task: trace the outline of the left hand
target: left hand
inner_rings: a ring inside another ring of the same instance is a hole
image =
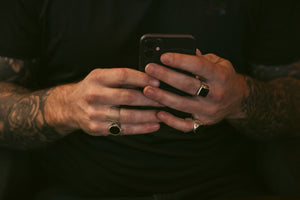
[[[144,95],[168,107],[192,114],[193,118],[199,120],[205,125],[211,125],[219,122],[224,119],[233,119],[244,118],[246,114],[244,113],[242,104],[243,100],[250,94],[246,83],[244,77],[236,72],[230,62],[213,54],[202,55],[198,50],[196,55],[188,55],[176,53],[166,53],[161,56],[161,62],[168,66],[190,72],[196,76],[193,77],[183,74],[157,64],[151,63],[146,66],[145,70],[147,74],[172,86],[191,95],[195,95],[201,85],[201,81],[195,77],[201,77],[209,87],[210,91],[206,97],[197,96],[180,96],[153,86],[148,86],[144,88]],[[182,119],[163,111],[159,111],[157,116],[161,121],[176,129],[186,132],[193,130],[194,122],[191,118]]]

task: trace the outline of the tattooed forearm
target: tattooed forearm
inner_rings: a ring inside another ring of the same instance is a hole
[[[31,92],[30,90],[16,84],[16,83],[21,84],[23,81],[28,82],[28,73],[19,73],[22,71],[29,71],[27,67],[29,67],[24,65],[25,61],[6,58],[0,58],[0,78],[2,82],[0,82],[0,143],[2,146],[6,146],[14,148],[31,148],[42,145],[61,137],[63,137],[56,132],[54,128],[48,125],[45,119],[44,106],[51,89],[35,92]]]
[[[0,97],[1,109],[3,111],[0,115],[0,142],[3,146],[7,146],[15,148],[31,148],[45,144],[55,140],[62,137],[62,135],[58,134],[53,127],[49,126],[45,119],[44,110],[45,103],[49,94],[52,90],[45,90],[30,94],[16,95],[7,95],[4,98],[3,92]],[[0,83],[0,87],[2,86]]]
[[[247,115],[247,119],[235,120],[230,121],[244,133],[248,135],[259,139],[270,138],[274,138],[296,136],[300,136],[300,80],[296,78],[299,76],[300,72],[299,68],[300,62],[297,62],[287,69],[283,70],[275,67],[267,67],[269,73],[261,74],[260,79],[268,80],[273,78],[273,80],[265,82],[246,77],[246,81],[250,90],[249,96],[244,99],[243,104],[244,111]],[[276,76],[272,76],[279,71],[283,72]],[[275,69],[274,73],[270,74],[271,68]],[[258,67],[262,69],[263,65]],[[278,78],[274,79],[274,77],[282,77]],[[287,73],[284,75],[283,71]]]
[[[300,79],[300,60],[291,64],[283,65],[252,65],[252,76],[256,78],[257,79],[266,81],[281,77],[291,77],[295,78]]]

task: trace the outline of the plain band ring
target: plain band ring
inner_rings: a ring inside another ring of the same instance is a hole
[[[209,91],[209,86],[203,82],[201,80],[200,82],[201,84],[195,95],[196,96],[206,97],[208,95]]]
[[[199,120],[197,120],[197,119],[193,121],[193,132],[195,133],[199,133],[199,130],[203,127],[205,126],[204,123]]]
[[[121,130],[121,126],[120,122],[116,121],[111,121],[111,125],[110,123],[109,130],[110,134],[115,136],[120,135],[122,128]]]
[[[110,107],[107,113],[106,118],[108,121],[119,121],[120,117],[120,108],[116,107],[117,106],[114,106]]]

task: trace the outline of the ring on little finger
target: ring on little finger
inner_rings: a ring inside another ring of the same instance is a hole
[[[204,123],[197,119],[194,119],[193,122],[193,132],[196,133],[200,133],[201,128],[202,128],[206,125]]]

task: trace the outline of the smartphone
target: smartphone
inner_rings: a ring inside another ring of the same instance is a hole
[[[145,34],[140,38],[139,61],[139,70],[144,72],[147,64],[152,63],[156,63],[172,69],[179,72],[184,73],[188,75],[193,76],[192,74],[186,71],[175,69],[169,66],[163,65],[160,60],[161,55],[167,52],[181,53],[183,54],[196,55],[196,42],[195,38],[191,35],[187,34]],[[171,86],[165,83],[161,82],[160,88],[177,94],[183,96],[192,96]],[[182,112],[168,109],[167,111],[170,112],[170,111],[174,114],[181,117],[187,117],[187,114]]]
[[[192,76],[192,74],[188,72],[181,70],[172,68],[161,63],[160,58],[163,53],[170,52],[180,53],[192,55],[196,55],[196,42],[195,38],[191,35],[187,34],[144,34],[140,39],[139,65],[139,70],[144,72],[147,64],[152,63],[156,63],[172,69],[179,72],[187,74]],[[178,90],[162,82],[161,88],[175,93],[181,95],[190,95],[186,93]]]

